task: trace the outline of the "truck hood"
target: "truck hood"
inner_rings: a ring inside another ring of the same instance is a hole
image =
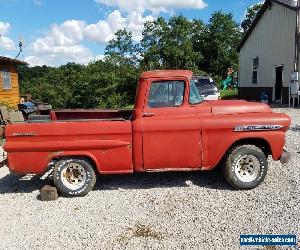
[[[270,107],[268,105],[260,103],[254,102],[250,102],[239,100],[220,100],[218,101],[210,101],[212,114],[215,115],[231,115],[235,114],[252,113],[271,113],[272,111]]]

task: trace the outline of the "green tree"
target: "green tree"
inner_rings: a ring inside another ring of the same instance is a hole
[[[242,21],[241,26],[243,28],[244,32],[246,32],[252,23],[256,16],[256,15],[261,8],[263,6],[264,2],[260,2],[258,3],[253,5],[248,8],[247,7],[245,19]]]
[[[190,21],[185,17],[181,15],[180,16],[176,16],[167,21],[161,17],[154,21],[146,23],[143,32],[143,39],[141,43],[143,51],[143,67],[146,69],[160,68],[177,69],[197,69],[197,62],[202,59],[201,51],[195,51],[193,41],[194,31],[193,22]]]
[[[138,53],[139,52],[138,45],[133,40],[132,36],[132,32],[128,32],[124,29],[122,30],[118,30],[115,34],[115,38],[109,41],[108,44],[105,49],[105,54],[110,60],[119,62],[124,63],[138,64]]]
[[[226,14],[219,11],[212,14],[207,27],[208,27],[207,31],[205,35],[205,51],[203,52],[204,58],[202,66],[206,70],[214,75],[219,75],[221,76],[226,74],[227,68],[232,66],[237,69],[238,65],[238,55],[237,48],[240,42],[242,33],[237,23],[233,19],[233,14]]]
[[[151,22],[145,22],[144,27],[142,34],[143,38],[141,42],[142,59],[143,57],[142,64],[142,68],[146,70],[157,69],[161,69],[164,65],[162,47],[162,43],[163,43],[162,39],[167,29],[167,23],[165,19],[160,17],[155,20]]]
[[[100,97],[99,102],[100,106],[115,107],[127,106],[134,103],[135,94],[137,81],[140,71],[139,65],[140,61],[140,54],[139,45],[133,41],[132,33],[125,30],[118,30],[115,35],[115,38],[110,41],[106,47],[105,52],[106,58],[104,63],[108,66],[106,73],[109,77],[108,79],[105,75],[101,77],[106,79],[105,83],[105,87],[101,91],[101,93],[98,91]],[[104,66],[102,64],[102,69]]]
[[[196,74],[205,74],[204,71],[208,72],[207,67],[205,63],[205,57],[209,47],[209,41],[207,38],[208,31],[208,27],[203,21],[194,19],[192,22],[192,34],[191,38],[193,45],[193,49],[199,56],[198,60],[195,62],[197,67],[192,70]]]

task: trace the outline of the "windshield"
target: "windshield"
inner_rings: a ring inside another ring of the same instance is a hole
[[[192,80],[190,83],[190,89],[189,100],[190,104],[198,104],[202,102],[203,100],[200,94],[199,93],[194,81]]]

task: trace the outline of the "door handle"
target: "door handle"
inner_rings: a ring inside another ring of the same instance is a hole
[[[145,112],[143,115],[143,117],[150,117],[154,116],[154,113],[149,112]]]

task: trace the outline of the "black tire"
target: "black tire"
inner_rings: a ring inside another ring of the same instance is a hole
[[[53,175],[53,180],[55,185],[59,191],[63,196],[70,197],[74,197],[85,196],[94,186],[96,182],[96,177],[95,172],[92,165],[89,161],[83,159],[69,158],[67,159],[63,159],[57,162],[54,168]]]
[[[263,151],[259,148],[253,145],[242,145],[234,148],[230,151],[225,161],[223,168],[223,173],[224,177],[227,181],[233,188],[242,190],[245,189],[252,189],[258,186],[263,182],[265,178],[267,173],[268,165],[267,159]]]

